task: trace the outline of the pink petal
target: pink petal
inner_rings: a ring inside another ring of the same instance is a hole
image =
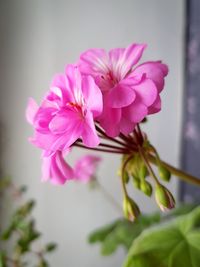
[[[99,120],[100,120],[100,124],[105,131],[108,136],[115,137],[119,134],[120,129],[119,127],[119,123],[121,119],[121,109],[116,109],[110,108],[106,106],[105,105],[103,113]]]
[[[73,179],[74,174],[73,171],[73,170],[67,163],[64,159],[61,151],[58,151],[57,153],[56,162],[58,167],[63,175],[65,176],[66,180],[70,180]]]
[[[68,81],[66,75],[62,74],[56,74],[53,79],[51,83],[51,91],[54,93],[55,97],[59,98],[62,102],[63,106],[65,104],[63,103],[70,102],[72,99],[72,95],[70,90],[69,87]],[[52,99],[51,99],[52,101],[54,100]]]
[[[82,126],[82,139],[84,144],[89,147],[96,147],[99,143],[100,141],[96,131],[93,118],[92,113],[88,111],[86,116],[85,118],[85,122]]]
[[[145,44],[132,44],[126,48],[120,61],[121,69],[121,79],[125,77],[127,74],[132,68],[140,59],[146,46]]]
[[[57,137],[52,135],[53,134],[43,134],[37,131],[35,131],[34,136],[30,138],[29,139],[30,142],[36,146],[44,150],[51,151],[52,149],[52,144],[56,141]]]
[[[117,49],[112,49],[109,51],[110,67],[112,71],[113,72],[115,77],[119,77],[119,81],[121,78],[120,72],[121,68],[121,60],[125,49],[123,48],[115,48]]]
[[[107,105],[112,108],[120,108],[125,107],[131,104],[134,100],[136,96],[134,90],[130,87],[119,84],[112,89],[108,92],[107,99]]]
[[[139,85],[135,85],[134,88],[136,95],[137,95],[137,99],[139,99],[144,105],[148,106],[152,105],[156,98],[157,98],[158,92],[156,87],[154,83],[149,79],[144,79]]]
[[[67,180],[65,176],[61,171],[58,166],[56,160],[56,154],[53,159],[51,161],[51,172],[50,176],[51,174],[50,180],[53,184],[57,185],[64,184],[66,181]]]
[[[161,109],[161,99],[159,95],[158,95],[155,101],[148,109],[148,114],[153,114],[159,112]]]
[[[85,100],[89,109],[93,114],[94,118],[100,115],[102,111],[103,106],[102,99],[102,94],[100,90],[95,83],[93,78],[90,76],[85,76],[87,77],[83,77],[82,84],[82,90],[84,97]]]
[[[72,95],[74,96],[72,102],[76,102],[80,99],[77,99],[77,93],[79,96],[81,92],[82,82],[82,78],[79,70],[77,66],[75,65],[70,64],[66,66],[65,72],[67,79],[68,83],[68,87],[71,91]]]
[[[74,173],[71,167],[66,163],[64,159],[61,151],[57,151],[50,155],[45,157],[45,153],[43,153],[42,158],[43,162],[42,163],[42,181],[46,181],[49,180],[54,184],[63,184],[67,181],[65,180],[73,179],[74,175]]]
[[[46,180],[47,182],[50,177],[50,172],[51,162],[51,158],[49,157],[43,157],[42,160],[42,176],[41,180],[45,182]]]
[[[33,124],[34,118],[38,110],[38,106],[37,104],[33,98],[29,98],[29,99],[26,111],[26,117],[27,121],[31,124]]]
[[[135,124],[131,121],[127,119],[124,117],[123,116],[120,122],[120,132],[121,132],[126,135],[127,135],[132,132],[135,126]]]
[[[107,55],[104,49],[90,49],[81,54],[80,58],[79,65],[81,72],[88,75],[92,75],[96,76],[96,74],[103,74],[107,73],[108,69],[108,60]]]
[[[81,121],[78,123],[73,125],[75,126],[70,128],[72,129],[68,129],[64,134],[58,136],[53,144],[52,143],[51,150],[55,151],[56,150],[64,150],[69,147],[79,138],[80,138],[81,134],[82,134],[82,130],[83,126]]]
[[[52,107],[46,108],[40,107],[34,119],[34,125],[35,129],[41,133],[43,133],[45,134],[49,132],[49,125],[54,115],[57,111],[55,108],[50,108]]]
[[[81,157],[76,163],[74,170],[75,179],[79,180],[80,181],[85,183],[90,181],[93,177],[96,171],[98,165],[101,160],[101,158],[96,156],[91,155],[88,155]]]
[[[137,100],[136,99],[130,106],[123,108],[123,117],[124,117],[130,121],[136,123],[137,123],[141,122],[148,113],[148,109],[144,104]]]
[[[146,74],[146,77],[152,80],[156,85],[159,92],[163,89],[164,85],[164,78],[168,73],[168,69],[167,65],[163,64],[160,62],[145,62],[145,63],[138,66],[131,74],[131,76],[135,76],[140,77],[145,74]]]
[[[65,114],[58,115],[54,116],[54,117],[51,121],[49,125],[49,127],[50,131],[54,134],[61,134],[69,130],[73,127],[71,124],[75,125],[74,124],[74,122],[77,121],[78,118],[76,113],[74,112],[65,112]]]

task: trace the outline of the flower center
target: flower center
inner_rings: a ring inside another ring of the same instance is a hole
[[[86,110],[84,107],[85,106],[82,106],[76,103],[70,102],[69,101],[66,105],[66,106],[71,108],[75,110],[80,116],[82,118],[84,118],[86,114],[87,111]]]

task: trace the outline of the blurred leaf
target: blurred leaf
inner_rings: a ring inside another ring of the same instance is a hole
[[[89,235],[88,240],[89,243],[94,243],[103,241],[110,232],[112,232],[112,231],[116,226],[118,224],[118,220],[114,222],[103,227],[99,228],[99,229],[94,231]]]
[[[109,234],[104,241],[101,246],[101,254],[105,256],[108,255],[109,255],[116,251],[117,248],[119,244],[118,245],[119,241],[120,240],[118,240],[116,235],[110,234]]]
[[[6,256],[5,252],[1,251],[0,252],[0,267],[7,267],[8,266],[7,263]]]
[[[23,226],[20,233],[21,233],[20,237],[17,242],[16,249],[18,252],[18,253],[22,254],[30,250],[30,247],[33,241],[34,241],[40,237],[40,233],[35,229],[35,225],[34,220],[30,220],[32,221],[23,224],[20,226]]]
[[[14,231],[15,230],[13,225],[12,224],[4,231],[3,232],[1,236],[2,239],[4,240],[8,240],[10,238]]]
[[[200,257],[200,232],[199,228],[200,222],[200,208],[197,208],[187,215],[183,215],[172,221],[168,223],[164,223],[159,226],[150,228],[151,229],[146,230],[136,239],[134,241],[123,266],[126,267],[140,267],[144,266],[153,267],[157,266],[164,267],[188,267],[190,266],[195,267],[199,267]]]
[[[49,265],[47,261],[43,259],[42,259],[36,267],[48,267]]]
[[[159,222],[160,220],[160,213],[156,213],[152,215],[142,215],[133,223],[125,219],[121,219],[117,220],[116,221],[93,232],[89,237],[89,242],[92,243],[101,242],[101,253],[104,255],[109,255],[116,251],[118,247],[118,246],[122,246],[126,249],[128,250],[132,243],[135,238],[145,229],[151,225]]]
[[[183,204],[176,208],[172,210],[169,214],[169,216],[178,216],[186,214],[190,212],[199,205],[195,204],[192,204],[192,203],[190,204]]]
[[[27,192],[27,186],[24,185],[19,188],[20,193],[24,193]]]
[[[7,188],[11,185],[12,181],[11,183],[11,179],[8,175],[7,177],[0,178],[0,191],[1,191]]]
[[[18,215],[23,216],[23,217],[28,215],[28,213],[29,215],[35,205],[35,201],[34,200],[30,200],[18,209],[17,210],[15,214]]]
[[[48,243],[45,248],[45,251],[48,252],[52,252],[53,251],[57,248],[57,244],[55,243]]]
[[[11,244],[9,242],[9,255],[14,255],[16,261],[12,265],[10,260],[8,261],[4,253],[0,251],[0,267],[8,267],[7,262],[9,263],[9,267],[12,266],[21,267],[30,266],[30,259],[34,259],[34,255],[40,261],[36,267],[48,267],[49,265],[43,257],[45,252],[51,252],[55,249],[57,245],[53,243],[50,243],[44,246],[47,250],[41,252],[41,255],[34,254],[28,252],[31,252],[31,247],[33,242],[38,239],[41,235],[37,230],[35,226],[35,222],[30,216],[35,204],[35,200],[29,200],[15,210],[14,211],[9,220],[9,223],[6,229],[1,233],[2,242],[11,238],[13,234],[15,234],[14,238],[10,240]],[[18,193],[23,193],[27,190],[26,186],[22,186],[21,188],[17,189],[11,182],[10,177],[5,179],[0,179],[0,190],[8,187],[12,185],[11,189],[15,190],[17,192],[19,197],[23,195]],[[16,204],[15,201],[12,203]]]

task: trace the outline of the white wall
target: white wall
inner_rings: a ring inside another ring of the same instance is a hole
[[[44,234],[45,240],[56,240],[59,244],[59,250],[51,257],[52,267],[80,266],[87,267],[120,266],[123,258],[123,250],[111,258],[101,258],[97,247],[90,247],[86,242],[86,236],[93,229],[115,218],[119,215],[98,191],[90,193],[87,187],[71,182],[62,187],[55,187],[49,184],[40,184],[40,152],[27,142],[27,137],[32,134],[32,130],[26,122],[24,116],[25,108],[28,97],[32,96],[39,101],[47,89],[52,76],[56,72],[62,71],[66,63],[73,63],[77,58],[81,51],[93,47],[100,47],[109,48],[119,46],[125,46],[132,42],[146,42],[149,46],[143,59],[149,59],[154,60],[161,59],[169,65],[170,71],[167,81],[165,90],[162,94],[163,104],[162,112],[150,118],[146,130],[163,158],[173,164],[178,164],[181,117],[181,108],[183,77],[183,49],[184,1],[180,0],[148,0],[103,0],[99,1],[95,0],[6,0],[1,2],[1,104],[3,145],[2,150],[4,171],[12,175],[17,183],[24,183],[29,185],[29,196],[37,198],[37,207],[35,213],[38,220],[38,227]],[[121,202],[121,192],[116,170],[119,163],[119,157],[106,156],[102,165],[99,170],[100,181],[108,188],[117,201]],[[139,193],[134,193],[139,201],[144,211],[149,211],[155,208],[155,205]],[[169,185],[174,193],[177,189],[177,184],[175,180]],[[74,152],[72,161],[78,155]]]

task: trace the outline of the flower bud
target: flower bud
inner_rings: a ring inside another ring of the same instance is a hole
[[[173,196],[169,190],[162,185],[160,184],[158,185],[156,185],[155,192],[155,198],[158,205],[162,211],[167,211],[169,209],[173,209],[175,206],[175,201]]]
[[[172,174],[168,171],[169,170],[164,167],[165,166],[160,165],[158,166],[159,176],[163,181],[168,182],[170,181],[171,175]]]
[[[140,188],[143,193],[150,197],[152,194],[152,187],[150,183],[144,180],[143,180],[140,185]]]
[[[138,174],[139,176],[142,180],[145,179],[148,173],[147,168],[143,163],[140,167]]]
[[[137,177],[132,175],[132,181],[135,188],[140,190],[140,179]]]
[[[140,212],[138,205],[134,202],[134,200],[127,196],[125,196],[123,202],[123,209],[124,215],[128,220],[133,221],[139,216]]]

